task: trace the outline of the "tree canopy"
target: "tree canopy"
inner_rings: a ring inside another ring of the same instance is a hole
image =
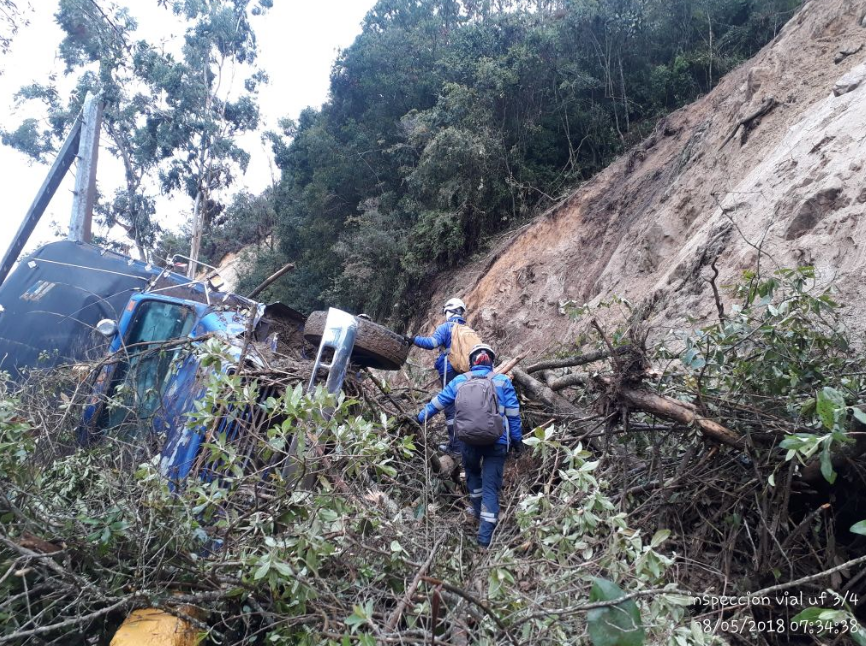
[[[660,117],[711,89],[721,76],[773,38],[800,0],[566,0],[562,1],[380,0],[366,16],[362,32],[351,46],[340,53],[331,73],[330,98],[320,110],[309,109],[271,135],[282,180],[273,197],[279,254],[269,253],[248,278],[250,285],[285,261],[294,261],[298,269],[272,288],[271,295],[307,311],[329,303],[394,321],[406,320],[423,300],[425,286],[437,272],[470,258],[493,233],[516,225],[604,167],[616,155],[648,134]]]
[[[187,31],[177,51],[136,38],[137,24],[128,9],[91,0],[60,0],[55,18],[65,36],[58,49],[65,66],[65,76],[75,80],[72,93],[64,93],[62,79],[53,78],[24,87],[16,94],[19,101],[39,101],[47,108],[47,125],[32,117],[2,134],[2,141],[41,161],[56,150],[89,91],[100,95],[105,106],[103,124],[109,152],[123,164],[124,184],[108,199],[101,199],[95,208],[107,227],[120,226],[136,244],[142,257],[155,246],[161,232],[155,221],[155,197],[158,192],[188,195],[194,215],[194,228],[199,234],[222,211],[218,191],[231,185],[238,173],[245,170],[250,156],[235,141],[238,134],[258,127],[257,88],[267,77],[255,68],[256,44],[250,19],[271,7],[271,0],[191,0],[162,4]],[[231,87],[231,75],[247,75],[241,89]]]

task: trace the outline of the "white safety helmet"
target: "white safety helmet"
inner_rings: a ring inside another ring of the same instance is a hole
[[[495,361],[496,355],[492,347],[484,343],[475,345],[470,351],[469,356],[469,363],[470,367],[474,365],[474,360],[477,353],[485,352],[489,355],[491,362],[491,366]]]
[[[443,308],[443,313],[448,314],[450,313],[465,314],[466,309],[466,305],[461,299],[457,298],[450,298],[445,304]]]

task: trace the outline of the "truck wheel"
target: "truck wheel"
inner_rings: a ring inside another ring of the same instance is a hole
[[[404,342],[402,337],[385,327],[368,320],[357,318],[358,327],[354,349],[352,355],[352,361],[358,365],[384,370],[397,370],[403,365],[407,358],[410,348]],[[304,329],[304,339],[318,346],[321,340],[327,315],[327,311],[317,311],[310,314],[306,321]]]

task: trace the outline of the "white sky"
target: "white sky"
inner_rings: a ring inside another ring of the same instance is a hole
[[[258,64],[269,74],[270,83],[260,88],[259,99],[263,129],[276,128],[278,119],[285,117],[295,118],[307,106],[319,107],[327,98],[330,69],[339,48],[348,47],[360,32],[360,22],[376,0],[274,0],[274,7],[263,16],[252,19],[260,49]],[[21,29],[13,43],[12,51],[0,60],[0,125],[11,130],[32,114],[33,106],[14,107],[13,95],[22,86],[36,81],[44,82],[53,71],[61,78],[64,67],[56,52],[63,35],[53,18],[58,5],[57,0],[31,0],[30,25]],[[33,164],[22,154],[0,144],[0,192],[3,196],[3,210],[0,216],[0,255],[5,252],[43,181],[50,165]],[[152,42],[164,40],[179,42],[183,35],[183,27],[168,10],[157,7],[156,0],[119,0],[118,5],[128,6],[139,22],[138,36]],[[27,246],[29,251],[59,234],[65,236],[71,209],[74,165],[57,192]],[[235,190],[244,188],[257,193],[279,178],[279,171],[273,166],[271,150],[262,144],[257,133],[243,137],[241,144],[252,156],[248,172],[235,183]],[[163,226],[175,229],[189,217],[192,203],[183,196],[158,200],[158,219]],[[102,146],[99,158],[98,185],[103,195],[110,195],[122,179],[122,169]]]

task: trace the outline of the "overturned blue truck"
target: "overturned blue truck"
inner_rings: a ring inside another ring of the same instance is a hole
[[[223,342],[236,362],[248,362],[260,368],[259,347],[312,364],[308,391],[324,378],[324,387],[333,394],[340,390],[350,365],[396,370],[403,364],[409,351],[401,336],[366,319],[334,309],[305,316],[279,302],[266,305],[236,294],[220,291],[207,279],[191,280],[173,272],[82,242],[66,240],[47,244],[23,259],[0,287],[0,369],[20,381],[32,371],[83,363],[90,367],[88,399],[80,424],[79,441],[87,443],[124,426],[132,416],[139,428],[143,422],[164,439],[160,460],[164,475],[176,481],[188,476],[201,448],[203,434],[188,424],[188,414],[205,394],[206,369],[202,367],[195,346],[214,337]],[[244,420],[256,412],[252,410],[226,419],[222,430],[230,437],[242,437]],[[260,398],[275,394],[262,390]]]

